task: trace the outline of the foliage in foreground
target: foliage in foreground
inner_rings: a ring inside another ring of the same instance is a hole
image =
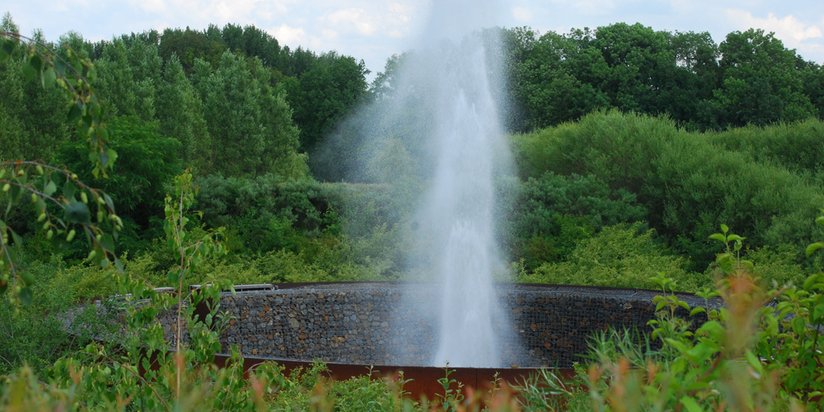
[[[218,368],[210,360],[219,349],[218,336],[223,321],[216,306],[206,321],[198,320],[189,306],[134,282],[131,286],[134,298],[145,298],[154,304],[126,306],[128,325],[121,350],[110,344],[90,344],[83,350],[59,360],[39,378],[26,366],[0,380],[0,405],[7,410],[147,410],[193,410],[198,409],[253,410],[479,410],[483,403],[491,410],[594,410],[599,411],[810,410],[824,406],[824,357],[820,335],[824,324],[824,273],[811,274],[803,284],[767,289],[753,274],[754,264],[741,258],[744,239],[722,226],[722,232],[710,236],[725,246],[714,262],[718,285],[699,294],[707,299],[720,296],[724,305],[692,308],[672,293],[674,282],[663,275],[655,278],[664,293],[656,298],[657,318],[649,322],[652,332],[646,344],[626,332],[614,331],[593,338],[588,361],[576,366],[577,376],[570,381],[544,370],[514,389],[499,384],[487,392],[461,392],[462,384],[451,379],[448,369],[440,382],[445,392],[434,399],[416,402],[404,396],[403,379],[392,381],[366,376],[335,382],[324,377],[322,364],[288,374],[276,364],[264,364],[244,375],[242,357],[236,352],[226,367]],[[175,337],[185,333],[189,339],[176,354],[166,353],[167,341],[155,317],[162,308],[182,308]],[[196,260],[187,258],[185,254],[198,249],[186,248],[176,275],[181,286]],[[213,295],[218,289],[208,288],[194,291],[188,298],[196,302]],[[170,240],[186,232],[184,225],[170,228]],[[824,247],[824,241],[810,245],[808,254]]]

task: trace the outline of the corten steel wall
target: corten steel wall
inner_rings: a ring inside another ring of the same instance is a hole
[[[221,338],[225,351],[236,344],[245,356],[300,360],[321,360],[335,363],[369,365],[427,365],[434,341],[433,326],[420,320],[413,307],[401,312],[394,310],[401,299],[402,288],[398,284],[382,283],[338,283],[334,284],[285,285],[275,290],[225,294],[221,300],[221,310],[230,317],[229,326]],[[518,367],[553,367],[568,368],[586,352],[588,337],[609,327],[647,330],[647,321],[654,317],[652,298],[657,294],[652,291],[600,288],[528,285],[501,286],[502,299],[509,312],[509,324],[497,326],[512,329],[511,339],[500,343],[501,354],[507,365]],[[704,299],[682,294],[681,298],[693,305],[707,305]]]

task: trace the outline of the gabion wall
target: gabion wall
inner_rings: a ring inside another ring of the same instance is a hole
[[[221,340],[225,351],[236,344],[245,356],[309,360],[319,359],[327,362],[381,365],[429,365],[429,357],[434,350],[433,322],[420,314],[428,303],[401,306],[401,302],[414,302],[418,292],[423,303],[432,291],[409,289],[397,284],[375,283],[310,285],[292,288],[223,295],[220,308],[229,318],[229,326]],[[509,317],[496,326],[506,337],[499,344],[503,367],[569,367],[586,352],[589,337],[610,327],[635,329],[648,332],[647,321],[654,317],[653,291],[574,287],[518,285],[501,287],[501,298]],[[692,305],[705,305],[704,300],[690,295],[680,296]]]

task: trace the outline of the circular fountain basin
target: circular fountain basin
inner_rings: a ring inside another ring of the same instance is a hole
[[[243,290],[222,296],[219,309],[229,317],[228,327],[220,339],[225,351],[235,345],[246,358],[274,359],[282,361],[304,361],[321,360],[330,364],[353,365],[446,366],[432,365],[431,356],[436,343],[434,322],[419,314],[427,309],[413,305],[399,306],[403,302],[415,302],[415,293],[432,294],[431,285],[376,282],[341,283],[281,284],[266,290]],[[569,368],[587,352],[589,339],[597,332],[612,328],[648,331],[647,321],[654,318],[655,309],[652,300],[659,292],[645,290],[524,284],[508,285],[497,285],[502,304],[508,317],[494,326],[503,332],[504,339],[497,343],[503,361],[501,365],[483,365],[496,368]],[[681,294],[680,298],[692,305],[707,306],[707,301],[692,295]]]

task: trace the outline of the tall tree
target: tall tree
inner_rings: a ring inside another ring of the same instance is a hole
[[[515,99],[520,102],[519,108],[519,125],[513,125],[517,130],[524,131],[556,124],[576,119],[598,107],[604,107],[608,104],[606,95],[589,84],[577,79],[574,69],[579,50],[574,41],[551,31],[536,39],[537,34],[527,29],[513,31],[509,43],[513,54],[518,56],[510,67],[513,79],[511,83]]]
[[[194,166],[198,171],[205,170],[210,161],[209,147],[210,139],[203,111],[203,105],[199,96],[185,74],[177,55],[173,54],[165,64],[163,69],[162,78],[157,95],[157,117],[162,134],[176,138],[180,141],[183,152],[183,159],[186,163]]]
[[[739,126],[747,124],[763,125],[778,121],[794,121],[814,115],[814,108],[808,96],[804,94],[802,80],[797,67],[797,57],[794,51],[786,49],[781,41],[772,34],[759,30],[750,29],[744,32],[734,32],[727,35],[726,40],[718,46],[722,56],[720,64],[721,74],[721,84],[715,95],[717,102],[717,115],[720,126]]]
[[[209,171],[222,173],[230,176],[275,173],[290,177],[304,176],[306,172],[305,159],[297,153],[297,129],[291,119],[291,110],[282,95],[277,95],[269,83],[269,73],[257,58],[246,59],[227,50],[221,58],[219,66],[210,72],[210,64],[199,59],[195,63],[193,78],[204,103],[204,112],[211,140],[211,163]]]
[[[120,38],[104,46],[101,58],[96,61],[99,73],[97,88],[101,96],[115,114],[125,116],[137,116],[144,120],[152,120],[155,116],[155,102],[156,86],[160,77],[162,64],[158,51],[157,46],[143,42]]]
[[[215,172],[219,171],[230,176],[252,174],[258,170],[260,163],[259,156],[262,150],[264,129],[261,123],[260,86],[249,70],[244,60],[227,50],[221,57],[219,65],[207,77],[200,79],[197,86],[204,104],[204,112],[212,142],[212,163],[210,171]],[[196,61],[197,71],[201,71],[204,64]]]
[[[808,97],[815,108],[815,113],[819,118],[824,119],[824,66],[811,62],[802,62],[799,63],[805,95]]]
[[[203,32],[192,30],[187,27],[185,30],[177,29],[166,29],[160,37],[159,54],[167,61],[173,54],[177,55],[187,73],[191,71],[194,67],[196,59],[202,59],[213,65],[219,63],[222,54],[227,48],[220,38],[211,37]]]
[[[665,113],[670,106],[670,99],[676,90],[674,82],[675,55],[669,47],[668,33],[653,30],[640,24],[629,25],[624,23],[618,23],[612,25],[598,28],[588,46],[600,51],[609,69],[603,78],[599,79],[601,89],[610,99],[612,106],[624,111],[637,111],[654,114]]]
[[[367,86],[365,78],[367,72],[363,61],[358,62],[353,58],[330,52],[321,56],[295,81],[286,84],[287,98],[294,111],[294,119],[301,128],[301,147],[305,150],[312,150],[317,144],[366,94]]]
[[[670,39],[671,48],[675,54],[675,79],[677,92],[669,95],[670,104],[668,112],[671,117],[682,125],[692,128],[701,129],[710,129],[718,127],[713,120],[712,107],[713,92],[719,83],[718,47],[707,32],[696,33],[692,32],[675,32]]]
[[[13,57],[0,63],[0,159],[22,159],[50,161],[60,143],[68,138],[68,128],[65,116],[65,108],[68,102],[64,94],[58,88],[44,87],[36,73],[26,72],[22,54],[18,51]],[[18,28],[7,13],[0,24],[0,32],[18,33]],[[47,46],[41,32],[35,32],[32,40],[38,44]]]

